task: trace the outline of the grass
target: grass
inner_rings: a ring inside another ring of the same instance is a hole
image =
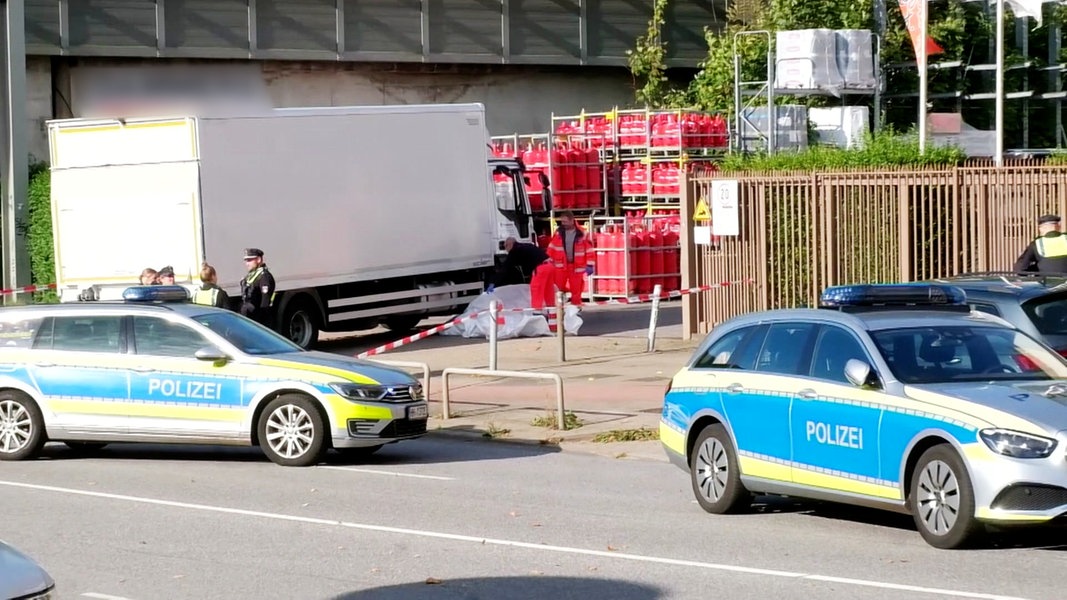
[[[505,437],[511,433],[511,430],[506,428],[501,427],[492,422],[488,424],[487,432],[483,433],[483,437],[492,438],[498,438]]]
[[[543,416],[535,417],[532,422],[532,425],[538,427],[544,427],[552,429],[558,429],[557,417],[555,413],[548,413]],[[567,411],[564,414],[564,430],[572,430],[582,426],[584,423],[573,412]]]
[[[595,443],[604,443],[659,440],[659,430],[654,430],[643,427],[638,429],[613,430],[595,435],[592,440]]]

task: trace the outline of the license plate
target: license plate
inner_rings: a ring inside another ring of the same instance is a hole
[[[428,419],[428,405],[418,405],[416,406],[412,406],[408,408],[408,419]]]

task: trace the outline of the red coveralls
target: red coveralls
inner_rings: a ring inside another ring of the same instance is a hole
[[[555,286],[556,270],[551,260],[547,260],[537,267],[532,274],[530,283],[531,301],[531,307],[535,310],[542,310],[547,306],[551,307],[555,305]]]
[[[584,278],[589,256],[592,250],[585,232],[575,224],[575,236],[573,248],[573,260],[568,262],[562,228],[557,229],[551,240],[547,252],[554,266],[556,275],[556,285],[562,291],[570,291],[570,303],[578,307],[582,306],[582,296],[584,289]]]

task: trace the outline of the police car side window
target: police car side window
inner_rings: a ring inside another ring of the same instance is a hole
[[[70,316],[68,317],[54,317],[52,326],[51,345],[52,350],[107,353],[117,353],[121,351],[121,342],[122,316]],[[36,347],[43,347],[42,343]]]
[[[193,358],[197,351],[209,345],[208,341],[199,333],[186,326],[159,318],[135,316],[133,321],[134,329],[134,341],[137,354],[157,356]]]
[[[865,362],[870,366],[871,362],[860,342],[850,333],[842,328],[834,326],[823,326],[816,344],[811,369],[811,377],[848,384],[849,382],[845,374],[845,366],[850,359],[857,359]]]
[[[762,340],[761,334],[765,331],[765,327],[749,326],[737,330],[726,335],[714,343],[694,365],[695,369],[752,369],[754,365],[755,354]]]
[[[756,364],[756,371],[789,375],[800,375],[808,371],[808,362],[811,357],[811,345],[812,335],[817,327],[811,323],[775,323],[769,329],[766,340],[759,354]]]

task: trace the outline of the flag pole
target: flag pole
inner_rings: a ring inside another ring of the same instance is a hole
[[[994,164],[999,167],[1003,165],[1004,145],[1004,27],[1004,0],[996,0],[996,50],[995,73],[995,123],[994,127],[995,135],[995,145]]]
[[[920,0],[920,28],[919,41],[917,45],[917,64],[919,72],[918,124],[919,142],[919,151],[921,155],[925,153],[927,137],[927,111],[928,89],[928,49],[927,45],[928,31],[928,0]],[[1004,0],[996,0],[1000,3]]]

